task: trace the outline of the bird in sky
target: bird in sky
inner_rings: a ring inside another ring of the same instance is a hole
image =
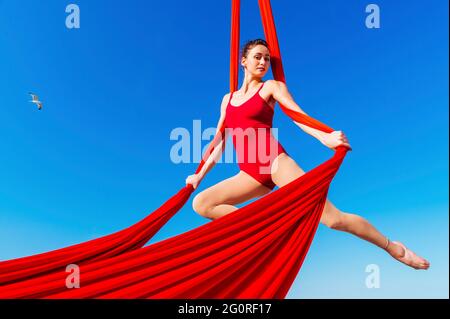
[[[38,110],[41,110],[42,108],[42,102],[40,101],[39,100],[38,96],[30,92],[29,94],[30,94],[32,98],[32,100],[28,101],[35,104],[36,104],[38,108]]]

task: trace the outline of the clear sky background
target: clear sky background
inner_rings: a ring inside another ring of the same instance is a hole
[[[200,120],[203,129],[217,125],[222,96],[228,92],[229,58],[230,1],[138,1],[77,0],[81,13],[81,29],[71,30],[65,27],[67,1],[0,0],[0,261],[30,255],[78,243],[123,229],[145,217],[184,186],[185,178],[194,172],[198,163],[176,164],[171,161],[170,150],[176,141],[170,140],[170,132],[179,126],[193,132],[193,120]],[[429,271],[417,271],[403,265],[375,246],[356,237],[320,226],[304,264],[289,293],[288,298],[448,298],[449,269],[448,168],[448,0],[419,1],[374,1],[381,8],[381,29],[365,28],[365,6],[372,2],[356,0],[286,1],[272,0],[288,87],[295,100],[307,113],[334,128],[345,132],[353,146],[331,186],[329,198],[341,210],[362,215],[393,240],[399,240],[432,263]],[[332,156],[332,151],[301,130],[276,106],[274,122],[280,142],[303,169],[309,170]],[[192,211],[192,198],[160,231],[149,243],[156,242],[209,222]],[[256,0],[242,0],[242,41],[264,36]],[[194,194],[238,172],[237,163],[219,163],[210,172]],[[366,288],[366,266],[377,264],[380,270],[380,288]],[[29,90],[39,95],[45,105],[41,112],[29,102]]]

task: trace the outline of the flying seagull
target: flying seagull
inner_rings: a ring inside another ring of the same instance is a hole
[[[29,94],[30,94],[32,98],[33,99],[28,102],[31,102],[37,105],[39,111],[40,110],[42,109],[42,102],[40,101],[39,100],[38,96],[30,92]]]

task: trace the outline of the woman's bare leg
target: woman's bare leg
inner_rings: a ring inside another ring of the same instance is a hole
[[[416,255],[408,249],[404,248],[401,243],[391,242],[365,219],[355,214],[345,213],[337,209],[327,198],[320,222],[325,225],[333,229],[347,232],[355,235],[376,245],[381,248],[385,249],[389,254],[398,260],[416,269],[427,269],[429,266],[429,262],[422,258]],[[278,156],[273,163],[272,170],[272,179],[277,186],[281,187],[291,182],[305,173],[296,163],[296,162],[285,153]]]
[[[246,173],[241,170],[239,173],[212,186],[206,189],[194,197],[193,202],[193,209],[199,214],[210,219],[216,219],[239,209],[233,205],[239,204],[254,198],[262,196],[270,192],[271,190],[258,182]]]

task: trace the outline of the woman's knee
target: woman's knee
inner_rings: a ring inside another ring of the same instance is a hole
[[[344,213],[343,213],[336,208],[331,204],[330,205],[326,205],[322,215],[321,222],[328,227],[332,229],[341,230],[345,229],[345,218]]]
[[[194,198],[192,204],[193,210],[200,215],[204,217],[208,217],[209,214],[211,209],[211,205],[208,202],[206,195],[203,193],[198,193]]]
[[[345,224],[344,224],[342,216],[332,216],[334,217],[327,218],[324,220],[324,224],[328,227],[335,230],[343,230]]]

